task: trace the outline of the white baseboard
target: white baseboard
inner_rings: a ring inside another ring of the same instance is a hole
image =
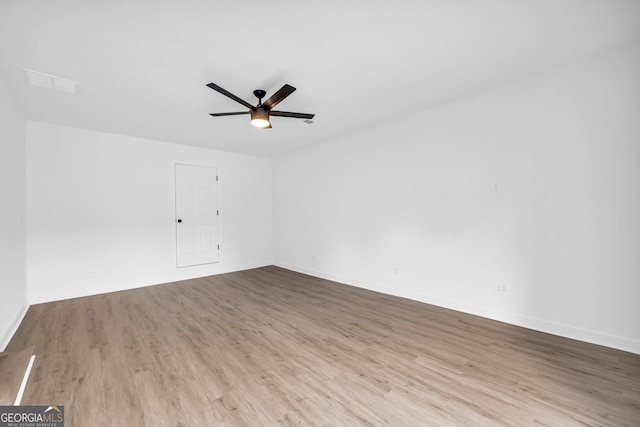
[[[634,353],[640,355],[640,341],[585,329],[570,325],[558,323],[542,319],[525,316],[518,313],[502,311],[489,307],[470,304],[462,301],[445,299],[428,295],[420,294],[402,289],[392,288],[382,284],[368,282],[280,262],[275,262],[276,266],[309,275],[386,294],[409,299],[498,321],[542,332]]]
[[[12,323],[5,329],[0,337],[0,352],[4,351],[11,340],[13,336],[19,327],[30,306],[27,300],[21,309],[16,315]]]
[[[220,265],[213,269],[201,266],[189,267],[178,269],[171,275],[161,275],[154,277],[147,277],[143,279],[138,279],[107,283],[99,287],[89,288],[65,288],[64,284],[52,285],[52,291],[47,293],[29,294],[29,301],[33,304],[37,304],[76,298],[103,294],[128,290],[186,280],[240,271],[272,265],[272,261],[265,261],[256,263],[226,266]]]

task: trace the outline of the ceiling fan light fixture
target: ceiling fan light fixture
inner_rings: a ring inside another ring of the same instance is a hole
[[[251,125],[261,128],[265,128],[270,126],[269,115],[268,111],[262,108],[251,109]]]

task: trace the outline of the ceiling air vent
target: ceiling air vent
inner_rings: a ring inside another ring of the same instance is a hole
[[[31,70],[23,69],[23,71],[26,83],[34,86],[74,95],[76,94],[78,83],[76,82],[51,75]]]

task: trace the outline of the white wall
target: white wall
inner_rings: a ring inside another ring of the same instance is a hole
[[[0,250],[0,351],[3,351],[25,313],[27,308],[26,264],[25,187],[25,128],[24,121],[12,99],[0,81]]]
[[[28,235],[27,264],[28,297],[31,303],[48,301],[130,288],[272,264],[272,179],[271,160],[249,156],[27,121],[26,126]],[[221,244],[221,263],[176,269],[175,248],[174,163],[218,167]],[[92,269],[99,268],[99,274],[94,275]]]
[[[274,227],[276,264],[303,272],[558,334],[640,353],[640,115],[640,48],[634,46],[540,75],[318,146],[282,156],[274,161]],[[496,293],[496,285],[506,285],[508,294]]]

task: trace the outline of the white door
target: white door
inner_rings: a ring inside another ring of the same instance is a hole
[[[183,267],[204,264],[219,262],[217,188],[217,168],[186,165],[175,165],[176,201],[177,267]]]

